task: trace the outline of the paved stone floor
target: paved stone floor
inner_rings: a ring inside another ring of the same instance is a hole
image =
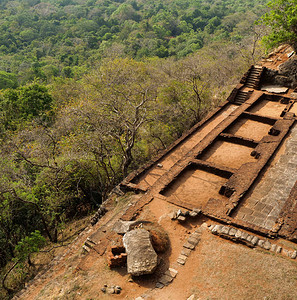
[[[235,214],[235,219],[241,219],[249,223],[266,229],[271,230],[275,223],[297,179],[297,126],[295,125],[286,143],[285,153],[282,154],[278,162],[274,166],[269,169],[267,174],[263,180],[257,185],[249,198],[245,200],[245,201]]]

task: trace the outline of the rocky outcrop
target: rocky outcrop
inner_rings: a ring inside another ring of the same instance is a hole
[[[151,241],[150,234],[147,230],[141,229],[136,229],[126,233],[123,238],[124,247],[125,247],[127,255],[127,269],[128,273],[134,276],[138,276],[148,274],[152,274],[156,270],[157,264],[157,255],[152,245]]]
[[[279,66],[279,70],[274,70],[266,68],[264,74],[264,76],[262,82],[264,84],[276,85],[285,87],[294,88],[297,86],[297,56],[293,56],[287,61],[283,63]]]

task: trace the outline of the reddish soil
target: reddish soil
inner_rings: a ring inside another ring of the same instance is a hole
[[[265,135],[267,135],[271,127],[271,125],[244,118],[237,120],[237,122],[226,132],[236,135],[252,139],[256,141],[260,141]]]
[[[175,201],[185,201],[193,205],[193,207],[200,208],[200,209],[206,204],[210,197],[219,198],[225,198],[219,194],[220,187],[227,182],[227,179],[205,171],[201,170],[186,170],[171,187],[168,191],[163,194],[167,197],[177,198]]]
[[[291,138],[289,132],[297,118],[292,114],[281,114],[288,106],[280,102],[279,95],[267,94],[250,88],[250,98],[242,103],[236,101],[237,92],[245,89],[243,82],[232,93],[232,99],[237,105],[226,102],[220,109],[206,121],[187,134],[166,153],[151,165],[130,176],[121,186],[144,189],[146,194],[140,194],[134,205],[126,206],[120,202],[88,232],[84,232],[72,246],[65,250],[65,256],[61,257],[58,264],[50,266],[48,271],[23,294],[20,299],[36,300],[53,299],[132,299],[145,294],[145,299],[168,300],[185,300],[194,293],[198,299],[297,299],[297,261],[258,248],[252,249],[240,244],[236,244],[211,234],[206,227],[204,222],[213,223],[208,217],[214,218],[219,222],[229,222],[269,237],[272,233],[262,224],[250,224],[236,219],[232,213],[234,209],[243,207],[242,202],[247,203],[256,186],[265,179],[267,173],[284,155],[286,141]],[[150,221],[163,227],[170,239],[170,247],[165,253],[159,255],[160,263],[155,274],[132,280],[126,272],[126,268],[109,269],[106,260],[106,245],[113,242],[112,226],[120,218],[128,220],[136,217],[140,220]],[[179,265],[176,261],[188,236],[203,223],[202,238],[196,250],[192,252],[185,265]],[[188,206],[202,208],[202,214],[194,220],[180,223],[169,218],[170,212]],[[289,47],[285,46],[270,55],[269,59],[262,62],[265,67],[277,68],[279,64],[288,59]],[[169,266],[178,270],[177,278],[168,286],[161,289],[155,289],[155,284]],[[288,222],[290,216],[297,216],[297,210],[293,202],[295,195],[293,191],[285,208],[288,213],[286,232],[295,232],[296,221]],[[104,284],[121,286],[123,290],[120,295],[107,295],[100,291]],[[82,254],[81,247],[88,236],[98,243],[88,255]],[[296,243],[286,242],[290,249],[297,249]],[[251,80],[252,76],[247,74],[250,86],[255,86]],[[296,112],[296,103],[289,111]],[[258,74],[255,82],[261,78]],[[204,206],[210,209],[203,211]],[[261,215],[266,213],[261,210]]]
[[[199,129],[191,135],[183,142],[177,147],[171,151],[161,160],[157,163],[162,165],[162,169],[155,165],[149,172],[147,172],[137,180],[138,184],[143,184],[143,182],[151,186],[156,182],[158,178],[171,168],[174,164],[178,162],[178,160],[186,154],[195,146],[212,130],[223,120],[234,111],[237,107],[234,105],[229,105],[224,109],[216,116],[209,121],[206,125]]]
[[[245,146],[227,142],[223,141],[216,141],[213,145],[207,152],[207,153],[200,158],[201,159],[212,162],[220,166],[224,166],[232,168],[237,169],[243,164],[250,162],[254,162],[256,160],[250,155],[253,149]]]
[[[201,300],[212,299],[269,299],[296,299],[297,295],[295,287],[297,283],[297,265],[295,261],[272,254],[267,251],[257,249],[253,250],[243,245],[233,243],[211,234],[208,230],[204,229],[200,243],[190,256],[184,266],[179,266],[175,262],[189,233],[206,221],[212,223],[206,219],[200,218],[193,222],[187,222],[183,225],[169,219],[168,213],[177,208],[165,201],[160,200],[151,202],[143,211],[140,218],[154,221],[167,230],[171,243],[170,248],[162,258],[161,264],[155,275],[132,281],[124,268],[111,270],[107,267],[105,255],[100,256],[93,250],[87,255],[81,254],[79,247],[75,247],[58,265],[50,269],[44,278],[27,290],[20,299],[29,300],[43,300],[64,299],[68,300],[89,299],[97,300],[112,299],[134,299],[142,295],[151,300],[185,300],[192,294]],[[178,270],[178,275],[170,285],[162,289],[154,289],[156,280],[169,265]],[[105,295],[100,289],[104,284],[113,285],[120,285],[123,289],[121,295]],[[77,246],[84,241],[82,236],[77,242]]]

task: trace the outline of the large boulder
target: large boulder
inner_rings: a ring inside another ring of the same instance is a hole
[[[285,76],[291,83],[291,87],[296,87],[297,83],[297,56],[294,56],[279,66],[279,74],[283,77]]]
[[[157,255],[152,245],[151,241],[150,234],[147,230],[143,229],[136,229],[126,233],[123,238],[123,243],[126,250],[127,256],[127,269],[128,273],[134,276],[138,276],[142,275],[151,274],[156,270],[157,264]]]

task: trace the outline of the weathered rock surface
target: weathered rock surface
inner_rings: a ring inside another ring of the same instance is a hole
[[[127,257],[127,269],[128,273],[134,276],[139,276],[147,274],[152,274],[155,270],[157,266],[157,255],[152,245],[151,241],[150,234],[147,230],[143,229],[136,229],[126,233],[123,238],[123,244],[126,249]]]
[[[126,221],[118,220],[115,224],[113,228],[113,229],[116,233],[121,234],[123,235],[129,231],[131,226],[135,224],[135,221]]]
[[[114,225],[113,230],[117,233],[121,235],[123,235],[132,229],[136,226],[142,224],[147,224],[152,222],[139,220],[135,221],[126,221],[118,220]]]

